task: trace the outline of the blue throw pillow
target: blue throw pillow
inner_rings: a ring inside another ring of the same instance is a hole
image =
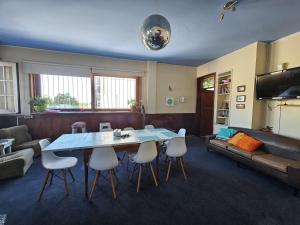
[[[229,128],[221,128],[218,133],[216,137],[219,139],[226,140],[227,140],[233,136],[237,133],[237,130]]]

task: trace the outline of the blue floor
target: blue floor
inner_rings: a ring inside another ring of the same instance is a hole
[[[214,224],[231,225],[300,225],[300,198],[293,197],[291,188],[276,180],[246,167],[241,168],[237,167],[235,162],[217,153],[207,152],[201,139],[196,137],[187,137],[188,152],[185,158],[189,177],[187,181],[184,180],[180,170],[173,167],[169,183],[164,182],[165,170],[163,160],[160,169],[160,183],[158,187],[154,188],[150,175],[145,173],[142,178],[142,184],[140,193],[136,193],[136,183],[128,180],[125,163],[118,168],[119,185],[117,191],[118,199],[113,201],[110,184],[104,178],[100,181],[100,185],[95,191],[92,204],[85,199],[83,189],[83,169],[81,153],[72,154],[80,158],[77,167],[73,169],[76,179],[75,183],[69,183],[71,195],[65,196],[63,182],[58,178],[54,178],[54,183],[46,188],[42,201],[37,203],[37,198],[46,172],[41,165],[38,158],[24,177],[0,182],[0,215],[6,214],[6,225],[20,225],[88,224],[119,225],[123,224],[156,225],[164,224],[169,225],[197,225],[201,224],[206,225]],[[94,176],[94,172],[90,172],[90,186]]]

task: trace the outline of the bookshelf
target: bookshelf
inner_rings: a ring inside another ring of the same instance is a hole
[[[220,125],[223,125],[228,126],[230,121],[230,101],[232,77],[232,71],[222,73],[218,74],[217,83],[217,104],[216,119],[216,123]]]

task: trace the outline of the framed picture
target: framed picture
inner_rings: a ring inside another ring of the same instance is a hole
[[[245,102],[246,100],[246,95],[238,95],[236,98],[236,102]]]
[[[245,104],[236,104],[236,109],[245,109]]]
[[[237,92],[245,92],[246,90],[246,86],[244,85],[239,86],[237,88]]]
[[[166,97],[166,105],[169,106],[174,106],[174,98],[172,97]]]

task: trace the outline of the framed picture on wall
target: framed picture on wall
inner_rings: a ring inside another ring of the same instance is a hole
[[[245,109],[245,104],[236,104],[236,109]]]
[[[239,86],[237,88],[237,92],[245,92],[246,90],[246,86],[244,85]]]
[[[246,100],[246,95],[238,95],[236,98],[236,102],[245,102]]]

